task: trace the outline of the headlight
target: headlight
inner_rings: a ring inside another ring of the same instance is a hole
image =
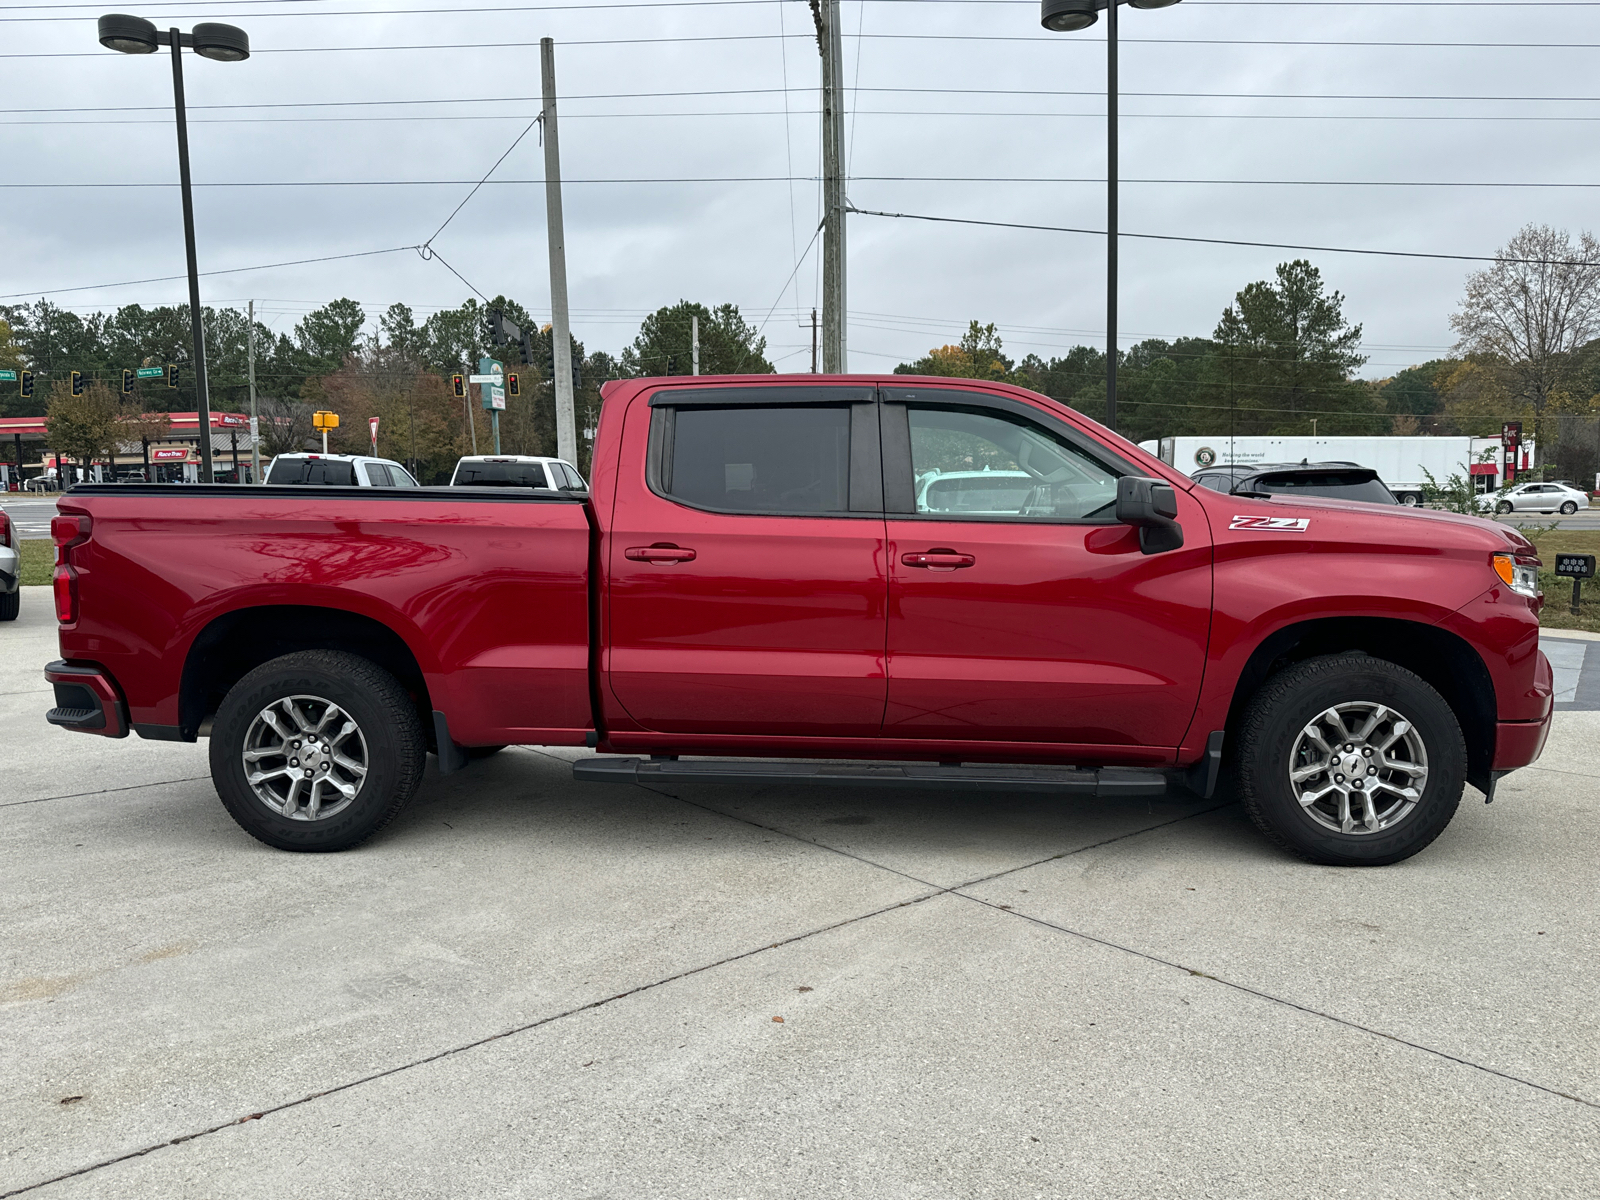
[[[1502,581],[1518,594],[1532,598],[1542,597],[1538,577],[1539,559],[1529,555],[1518,555],[1504,553],[1494,555],[1493,564],[1495,571]]]

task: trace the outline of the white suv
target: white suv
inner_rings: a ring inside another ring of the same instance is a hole
[[[269,485],[299,484],[380,487],[418,487],[417,483],[400,463],[375,457],[338,454],[295,453],[278,455],[273,459],[264,481]]]
[[[451,486],[487,486],[543,488],[566,491],[588,491],[587,485],[572,464],[558,458],[527,456],[467,456],[459,460],[451,480]]]

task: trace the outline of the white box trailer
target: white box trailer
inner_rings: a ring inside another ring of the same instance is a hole
[[[1426,469],[1441,486],[1452,475],[1471,476],[1478,493],[1493,492],[1528,469],[1533,459],[1534,444],[1529,440],[1519,448],[1511,479],[1502,478],[1503,454],[1499,438],[1408,436],[1287,437],[1255,436],[1231,437],[1223,435],[1168,437],[1140,443],[1141,448],[1189,475],[1212,465],[1316,462],[1350,462],[1373,469],[1404,505],[1422,504]]]

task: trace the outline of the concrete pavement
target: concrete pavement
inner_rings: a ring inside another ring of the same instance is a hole
[[[200,746],[105,741],[46,728],[40,668],[56,648],[42,588],[0,641],[0,1197],[334,1197],[1059,1197],[1592,1196],[1600,1170],[1599,910],[1600,712],[1563,710],[1541,764],[1506,778],[1493,807],[1470,791],[1450,829],[1425,853],[1396,867],[1361,871],[1311,867],[1274,852],[1230,804],[1062,802],[1022,796],[694,786],[673,792],[571,782],[567,755],[513,749],[445,780],[431,773],[413,806],[367,848],[337,856],[283,855],[244,836],[214,798]],[[1568,663],[1575,698],[1591,668]]]

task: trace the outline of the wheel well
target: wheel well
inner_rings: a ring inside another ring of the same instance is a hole
[[[192,741],[206,719],[215,714],[225,694],[249,671],[284,654],[310,649],[342,650],[365,657],[393,675],[412,697],[425,730],[432,730],[431,704],[423,674],[413,652],[396,632],[373,618],[338,609],[288,605],[245,608],[216,617],[196,638],[186,659],[181,679],[179,717],[181,736]]]
[[[1493,681],[1480,656],[1466,641],[1448,631],[1410,621],[1378,618],[1331,618],[1301,623],[1278,631],[1266,638],[1250,657],[1236,685],[1227,720],[1228,740],[1231,744],[1246,703],[1270,676],[1290,665],[1313,657],[1344,652],[1359,652],[1390,661],[1415,673],[1436,689],[1454,711],[1468,749],[1468,781],[1483,791],[1489,782],[1495,745],[1497,710]]]

